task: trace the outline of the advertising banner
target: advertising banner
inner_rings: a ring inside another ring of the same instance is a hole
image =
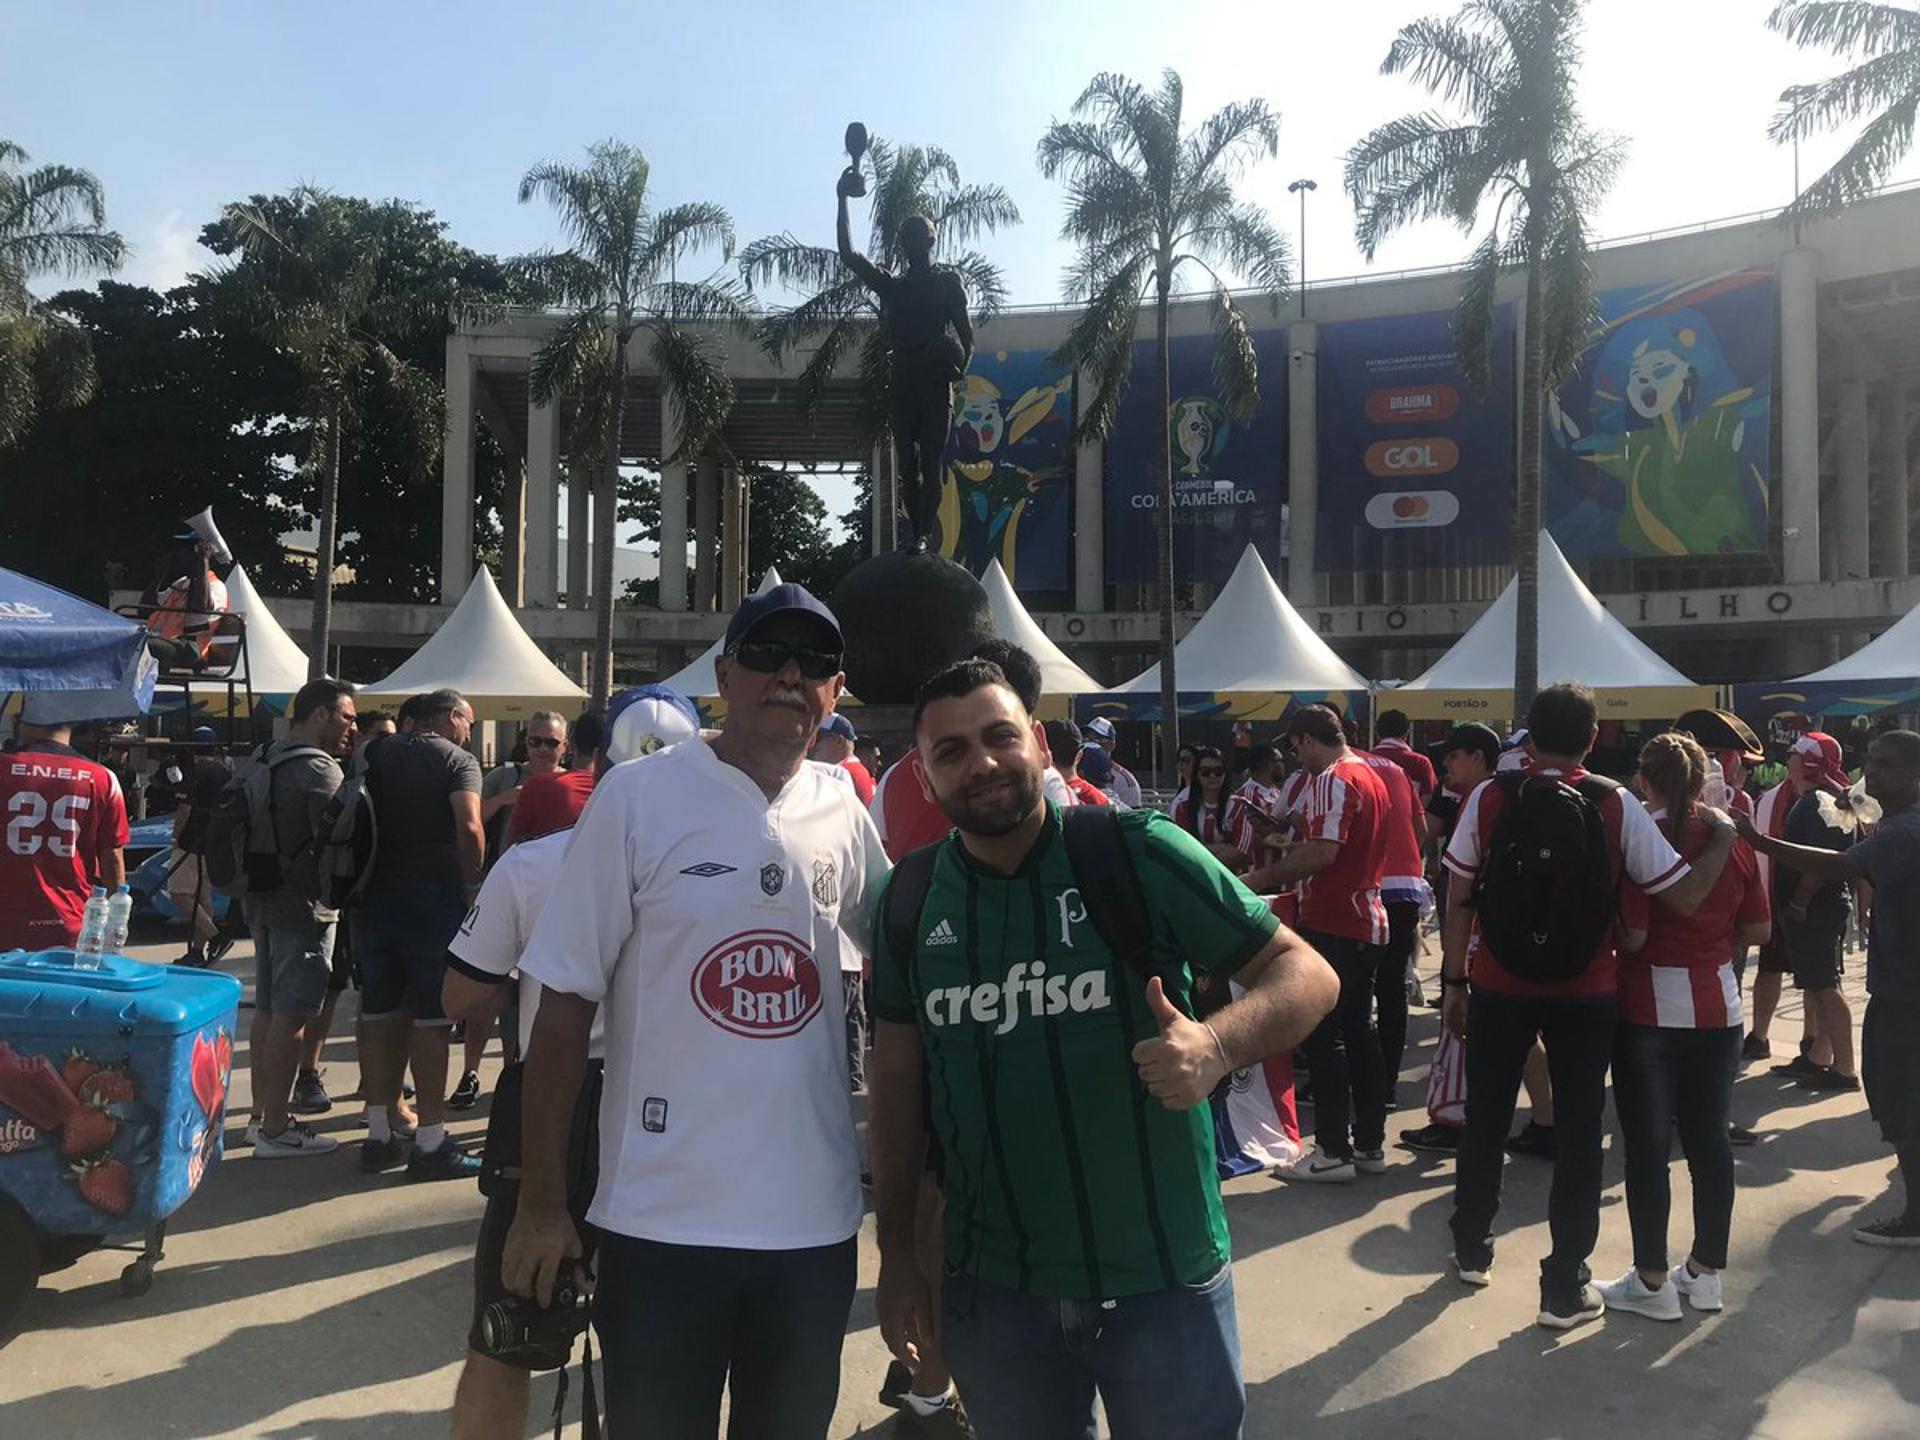
[[[1166,434],[1171,444],[1174,515],[1174,573],[1177,582],[1224,584],[1250,542],[1270,568],[1278,569],[1282,532],[1285,449],[1287,333],[1282,327],[1253,333],[1259,372],[1259,409],[1249,424],[1232,423],[1215,390],[1211,374],[1215,343],[1212,335],[1181,337],[1169,342],[1170,378]],[[1136,344],[1132,376],[1106,447],[1106,570],[1111,583],[1153,583],[1158,576],[1155,562],[1157,491],[1154,448],[1160,434],[1154,415],[1155,351],[1152,341]]]
[[[980,576],[995,558],[1020,591],[1064,591],[1069,587],[1070,502],[1073,454],[1071,435],[1073,397],[1071,369],[1049,365],[1046,350],[977,351],[968,375],[955,389],[955,411],[949,437],[938,516],[940,552]]]
[[[1542,502],[1548,528],[1568,557],[1637,557],[1733,554],[1763,551],[1768,545],[1771,381],[1777,332],[1776,277],[1771,266],[1686,281],[1608,291],[1599,296],[1603,325],[1548,410]]]
[[[1514,461],[1514,332],[1511,306],[1496,311],[1492,378],[1485,391],[1470,386],[1457,361],[1450,311],[1326,323],[1319,327],[1317,383],[1319,483],[1314,562],[1320,572],[1501,564],[1508,561]]]

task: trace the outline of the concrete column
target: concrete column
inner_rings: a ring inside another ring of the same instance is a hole
[[[1290,549],[1286,571],[1286,593],[1295,606],[1302,608],[1319,604],[1320,579],[1315,562],[1315,536],[1317,521],[1318,444],[1317,429],[1317,324],[1303,319],[1288,326],[1290,365],[1288,380],[1289,436],[1289,521]]]
[[[442,603],[456,604],[463,595],[472,577],[473,553],[475,411],[474,402],[474,365],[468,338],[456,334],[448,337],[446,344],[446,431],[443,449],[443,478],[440,595]]]
[[[1782,476],[1782,578],[1788,584],[1817,582],[1820,578],[1819,413],[1817,314],[1818,253],[1798,247],[1781,256],[1778,273],[1780,313]]]
[[[1906,397],[1901,385],[1890,385],[1876,396],[1872,442],[1874,574],[1905,579],[1911,572],[1909,541],[1909,482],[1911,474],[1908,446]]]
[[[698,463],[695,473],[695,610],[711,613],[715,606],[719,551],[721,543],[720,507],[720,479],[718,461],[709,456]]]
[[[557,405],[541,406],[528,403],[525,525],[526,533],[526,605],[538,608],[552,608],[557,604],[558,582],[557,570],[559,451],[559,417]]]
[[[1869,460],[1869,432],[1870,418],[1865,381],[1852,381],[1841,390],[1838,414],[1838,480],[1835,523],[1840,579],[1866,579],[1870,573]]]
[[[659,557],[660,589],[660,609],[670,612],[687,610],[688,468],[684,462],[662,463],[660,477],[661,539]],[[674,453],[680,445],[680,425],[672,403],[663,390],[660,398],[663,460]]]
[[[896,549],[898,536],[897,501],[893,477],[894,454],[890,440],[884,439],[875,446],[872,460],[873,500],[871,511],[871,528],[872,554],[877,555],[890,553]]]
[[[570,468],[567,477],[567,499],[568,533],[566,553],[566,589],[569,609],[583,609],[589,606],[591,589],[591,484],[589,478]]]
[[[509,462],[501,507],[502,537],[501,574],[498,578],[502,595],[509,607],[520,608],[525,604],[526,585],[527,529],[526,521],[527,483],[524,465]]]
[[[1104,527],[1104,445],[1096,441],[1074,447],[1074,478],[1073,581],[1075,609],[1083,613],[1099,613],[1105,610]],[[1091,393],[1091,379],[1082,372],[1076,376],[1076,398],[1074,412],[1077,420],[1081,399]]]
[[[729,466],[719,475],[720,507],[724,512],[724,539],[720,549],[720,601],[722,610],[729,614],[738,607],[743,597],[746,516],[742,478],[737,467]]]

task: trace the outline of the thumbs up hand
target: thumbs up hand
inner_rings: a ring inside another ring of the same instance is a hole
[[[1186,1017],[1166,996],[1161,979],[1157,975],[1148,980],[1144,1000],[1158,1028],[1158,1036],[1137,1043],[1130,1054],[1144,1085],[1168,1110],[1186,1110],[1205,1103],[1215,1086],[1228,1072],[1228,1066],[1214,1034],[1206,1025]]]

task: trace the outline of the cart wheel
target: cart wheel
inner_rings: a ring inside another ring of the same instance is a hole
[[[39,1250],[37,1229],[17,1204],[7,1197],[0,1196],[0,1338],[12,1333],[36,1287],[39,1274]]]
[[[150,1290],[153,1279],[153,1257],[143,1255],[124,1268],[119,1279],[119,1289],[124,1296],[137,1297],[145,1294]]]

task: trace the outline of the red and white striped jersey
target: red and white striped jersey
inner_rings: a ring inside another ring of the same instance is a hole
[[[1649,899],[1647,892],[1633,882],[1622,885],[1619,912],[1623,927],[1647,935],[1641,950],[1620,954],[1619,996],[1623,1022],[1665,1028],[1716,1029],[1742,1024],[1741,988],[1732,965],[1736,927],[1769,919],[1766,891],[1760,882],[1755,855],[1746,845],[1736,845],[1715,886],[1692,914],[1685,917]],[[1680,853],[1690,864],[1707,846],[1714,832],[1704,820],[1691,815],[1681,838]],[[1667,813],[1661,808],[1649,816],[1657,824]]]
[[[1784,837],[1787,820],[1798,797],[1789,782],[1784,779],[1763,793],[1752,812],[1755,828],[1766,837],[1779,839]],[[1763,892],[1771,898],[1772,862],[1768,856],[1756,855],[1759,877]]]
[[[1301,840],[1334,842],[1339,847],[1333,863],[1303,880],[1300,913],[1300,928],[1376,944],[1388,942],[1388,922],[1380,891],[1387,853],[1390,804],[1383,779],[1362,756],[1349,752],[1312,778],[1306,789]]]
[[[1379,740],[1373,747],[1373,753],[1394,762],[1405,773],[1415,792],[1419,807],[1424,808],[1433,797],[1437,784],[1437,777],[1431,760],[1424,754],[1408,745],[1405,740],[1396,737]]]
[[[1431,898],[1422,863],[1418,820],[1424,812],[1405,769],[1392,756],[1361,751],[1355,753],[1379,774],[1388,797],[1386,857],[1382,883],[1383,898],[1392,901],[1415,901],[1426,904]]]

